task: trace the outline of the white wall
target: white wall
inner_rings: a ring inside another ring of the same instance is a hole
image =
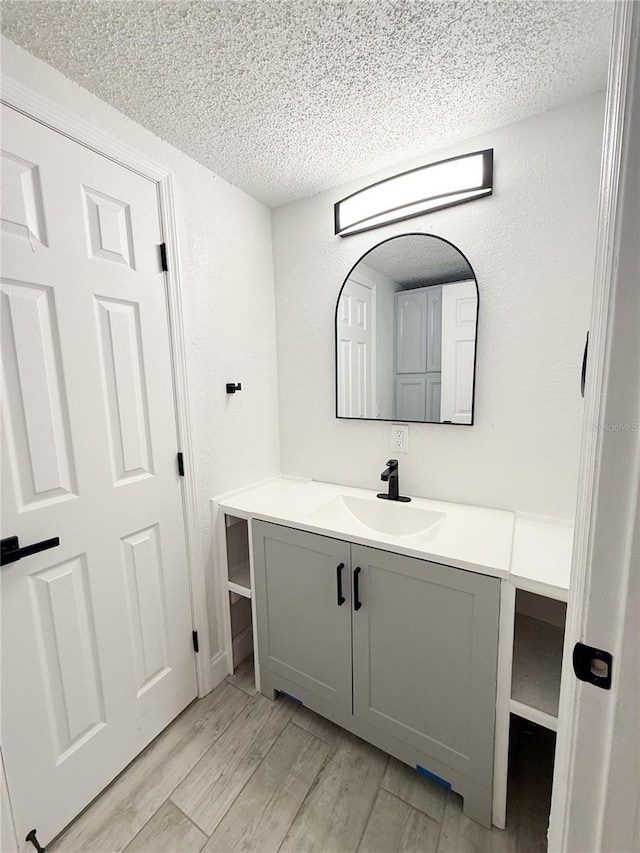
[[[358,258],[375,244],[391,235],[421,230],[442,236],[460,247],[476,271],[480,294],[475,426],[411,425],[409,453],[400,461],[402,491],[409,494],[568,517],[574,512],[582,407],[579,386],[582,352],[590,315],[604,96],[598,95],[497,130],[380,173],[278,209],[273,215],[282,470],[288,473],[375,489],[390,451],[390,426],[384,423],[336,420],[334,402],[334,308],[343,278]],[[343,239],[333,235],[333,203],[372,181],[423,163],[486,147],[495,148],[495,189],[492,197]]]
[[[212,541],[209,499],[214,495],[279,472],[279,454],[271,218],[270,210],[149,132],[16,45],[2,37],[2,71],[146,155],[173,172],[183,280],[183,294],[190,398],[193,420],[202,545],[210,584],[212,575]],[[216,621],[209,606],[214,656],[220,647]],[[242,381],[243,391],[234,395],[225,394],[226,381]]]

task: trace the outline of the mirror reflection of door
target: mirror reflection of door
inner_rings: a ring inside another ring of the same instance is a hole
[[[463,254],[447,240],[425,234],[407,234],[384,241],[365,254],[349,273],[340,293],[336,315],[337,417],[462,424],[473,424],[474,386],[478,291],[473,270]]]
[[[395,393],[393,417],[399,420],[422,421],[440,421],[441,353],[441,309],[442,289],[438,284],[431,287],[400,290],[394,294],[395,306],[395,347],[396,351],[394,385]]]
[[[475,354],[475,337],[477,306],[476,286],[474,280],[450,284],[442,288],[442,368],[441,421],[470,424],[472,419],[473,385],[473,365]]]
[[[339,415],[343,417],[364,418],[375,418],[375,369],[376,365],[375,344],[375,282],[369,281],[361,274],[358,281],[355,277],[349,278],[343,287],[338,307],[337,318],[338,339],[337,343],[338,371],[340,394],[338,405]]]

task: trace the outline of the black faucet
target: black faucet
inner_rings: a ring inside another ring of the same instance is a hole
[[[387,462],[387,468],[381,473],[381,480],[389,483],[389,489],[388,494],[381,493],[377,494],[377,498],[393,501],[408,502],[412,501],[410,497],[400,496],[399,489],[398,460],[392,459]]]

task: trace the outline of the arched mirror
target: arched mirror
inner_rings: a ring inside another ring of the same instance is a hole
[[[364,254],[349,272],[341,288],[336,307],[336,417],[432,423],[473,424],[478,300],[478,288],[474,272],[465,255],[449,241],[429,234],[412,233],[386,239]]]

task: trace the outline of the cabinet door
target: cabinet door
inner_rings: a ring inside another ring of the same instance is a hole
[[[476,781],[489,785],[492,778],[500,580],[426,561],[401,556],[361,546],[352,546],[353,567],[362,567],[358,577],[361,608],[353,613],[354,713],[357,718],[378,728]]]
[[[349,713],[352,707],[350,547],[348,543],[264,522],[253,521],[253,540],[258,644],[260,667],[265,667],[272,673],[283,677]],[[345,567],[341,569],[343,602],[338,604],[338,568],[341,564]]]
[[[427,295],[425,289],[402,291],[394,295],[396,312],[396,373],[425,373],[427,368],[427,349],[426,345],[427,329]]]

